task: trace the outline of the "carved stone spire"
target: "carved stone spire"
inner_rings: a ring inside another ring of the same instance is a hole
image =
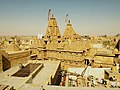
[[[48,25],[46,34],[44,39],[47,41],[49,40],[49,41],[53,40],[57,40],[61,37],[60,33],[59,28],[57,25],[57,23],[55,18],[52,14],[52,16],[48,22]]]

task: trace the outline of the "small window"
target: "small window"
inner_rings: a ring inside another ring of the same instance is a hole
[[[47,43],[47,41],[43,41],[45,42],[46,45]]]
[[[76,65],[78,65],[78,62],[76,62]]]
[[[50,36],[47,36],[47,38],[50,38]]]
[[[61,36],[58,36],[58,38],[61,38]]]

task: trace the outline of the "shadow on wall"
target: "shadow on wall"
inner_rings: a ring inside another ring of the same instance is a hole
[[[11,62],[4,56],[2,54],[2,65],[3,71],[4,71],[8,70],[11,66]]]

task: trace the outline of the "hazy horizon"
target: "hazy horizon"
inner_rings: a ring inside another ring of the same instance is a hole
[[[111,35],[113,36],[117,34],[120,34],[120,0],[0,0],[0,36],[10,35],[11,36],[15,35],[30,36],[32,35],[35,36],[39,33],[41,34],[45,34],[47,29],[48,22],[47,17],[48,19],[48,10],[51,9],[52,9],[52,14],[54,14],[55,18],[56,18],[59,29],[62,36],[66,27],[65,18],[65,17],[67,13],[72,25],[75,32],[81,35],[92,35],[90,36],[97,35]]]

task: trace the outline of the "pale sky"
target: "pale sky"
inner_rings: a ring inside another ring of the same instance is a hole
[[[68,14],[72,24],[75,31],[76,32],[81,35],[106,35],[104,34],[111,35],[115,35],[119,33],[120,33],[120,0],[0,0],[0,35],[37,35],[38,33],[43,34],[47,33],[46,32],[48,20],[47,22],[48,9],[52,9],[52,12],[56,18],[61,34],[63,34],[64,30],[66,26],[65,19],[66,14]]]

